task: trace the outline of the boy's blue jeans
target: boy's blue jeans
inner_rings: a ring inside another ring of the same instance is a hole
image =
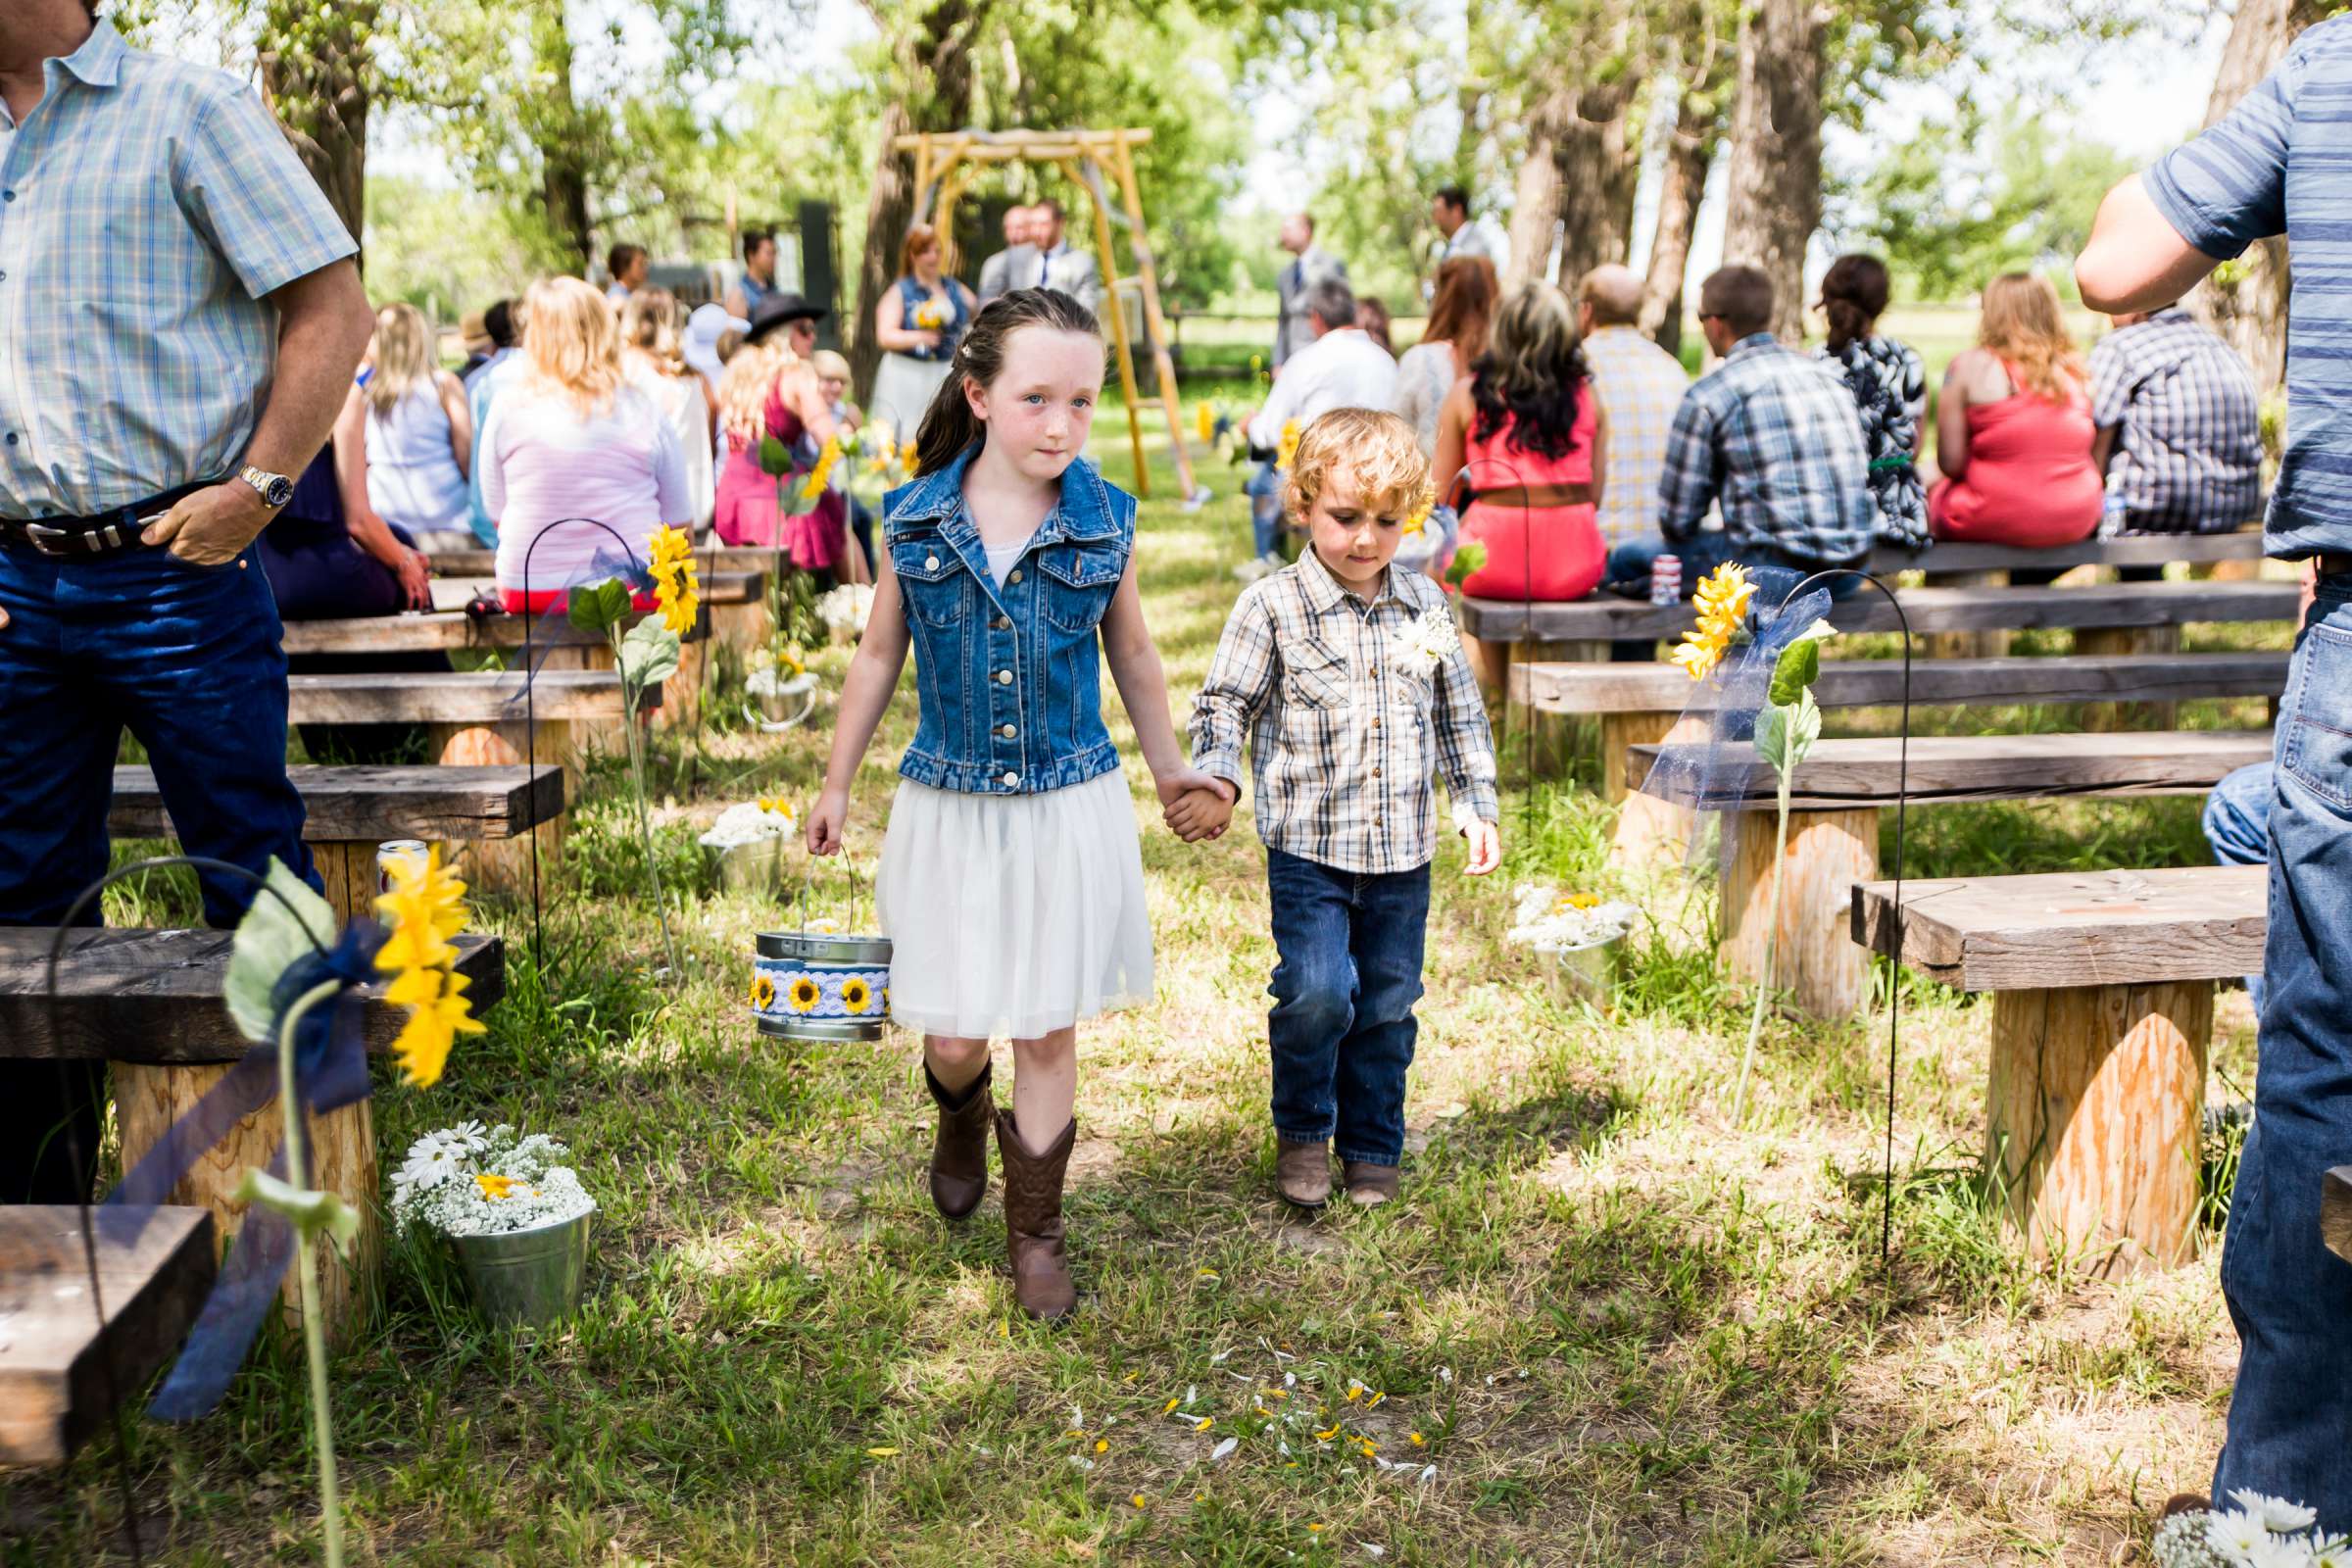
[[[0,550],[0,604],[10,620],[0,631],[0,925],[43,925],[61,922],[81,891],[108,871],[111,784],[120,736],[126,727],[144,746],[182,850],[264,873],[272,856],[317,885],[303,837],[304,806],[286,775],[287,685],[279,618],[268,579],[251,551],[222,568],[195,567],[158,549],[60,562],[23,549]],[[70,1118],[78,1125],[85,1167],[97,1148],[97,1074],[84,1064],[64,1083],[53,1061],[0,1061],[0,1202],[72,1202],[87,1196],[89,1173],[68,1165],[59,1127]],[[199,874],[208,924],[232,925],[254,895],[242,879]]]
[[[2326,576],[2296,650],[2278,714],[2276,785],[2270,815],[2270,897],[2254,1120],[2243,1149],[2230,1204],[2219,1276],[2242,1348],[2213,1496],[2245,1488],[2308,1504],[2330,1533],[2352,1527],[2352,1264],[2326,1250],[2319,1225],[2323,1174],[2352,1160],[2352,572]]]
[[[1388,874],[1361,874],[1338,870],[1270,847],[1267,851],[1272,928],[1279,958],[1271,983],[1272,1121],[1282,1138],[1310,1144],[1330,1140],[1343,1159],[1395,1167],[1402,1157],[1406,1079],[1418,1031],[1412,1008],[1422,994],[1422,962],[1430,888],[1429,866]]]

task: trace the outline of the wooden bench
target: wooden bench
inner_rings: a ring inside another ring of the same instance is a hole
[[[1880,576],[1913,568],[1935,574],[2021,569],[2070,569],[2078,565],[2159,566],[2180,562],[2194,565],[2263,559],[2265,532],[2257,526],[2220,533],[2094,538],[2041,550],[2005,545],[1944,540],[1916,552],[1884,544],[1872,550],[1868,568]]]
[[[305,839],[311,846],[330,903],[344,919],[373,914],[377,886],[376,850],[386,840],[410,837],[447,846],[462,875],[473,876],[473,848],[487,841],[508,841],[562,816],[566,807],[562,764],[545,760],[537,766],[289,766],[288,773],[306,808]],[[174,836],[151,768],[120,765],[115,770],[109,826],[117,836],[154,839]]]
[[[1850,889],[1879,875],[1880,811],[1892,806],[1904,771],[1899,738],[1876,737],[1818,741],[1793,779],[1787,853],[1775,866],[1777,777],[1746,746],[1728,747],[1703,800],[1693,793],[1701,782],[1679,766],[1663,779],[1651,773],[1660,756],[1682,753],[1681,747],[1636,746],[1628,752],[1626,783],[1688,816],[1692,809],[1740,808],[1722,887],[1722,955],[1732,973],[1789,989],[1803,1010],[1825,1018],[1850,1015],[1868,998],[1868,956],[1847,938]],[[2267,732],[2187,731],[1911,738],[1906,788],[1911,807],[1989,801],[2204,794],[2234,768],[2273,758],[2273,737]],[[1774,972],[1767,978],[1764,959],[1777,879],[1786,879]]]
[[[785,567],[790,568],[789,552],[771,548],[713,545],[697,547],[693,553],[700,571],[708,576],[725,572],[764,573],[777,570],[780,557]],[[431,554],[436,575],[452,578],[490,578],[495,573],[495,552],[488,549],[457,549]]]
[[[52,929],[0,927],[0,1058],[108,1060],[125,1170],[130,1167],[248,1052],[220,998],[233,932],[205,930],[79,929],[70,937],[59,969],[55,1010],[44,988]],[[380,1254],[378,1166],[368,1102],[365,1101],[309,1121],[314,1153],[313,1185],[338,1192],[362,1216],[355,1276],[365,1279]],[[275,1101],[242,1121],[195,1164],[168,1198],[208,1209],[218,1223],[216,1241],[224,1244],[244,1208],[229,1198],[248,1166],[266,1166],[282,1140],[283,1109]],[[504,945],[495,937],[465,933],[454,939],[475,1016],[485,1013],[505,993]],[[322,1300],[329,1325],[345,1325],[358,1301],[355,1279],[329,1250],[322,1250]],[[370,1053],[388,1052],[409,1010],[381,1003],[379,986],[364,1008],[363,1031]],[[283,1298],[299,1311],[292,1275]]]
[[[2036,1255],[2081,1259],[2100,1273],[2185,1262],[2193,1249],[2200,1181],[2200,1138],[2215,980],[2260,971],[2267,924],[2267,869],[2232,866],[1922,881],[1904,884],[1898,911],[1892,883],[1865,883],[1852,890],[1851,932],[1861,946],[1963,990],[1994,993],[1985,1158]]]
[[[213,1215],[194,1205],[130,1210],[144,1220],[135,1241],[114,1241],[92,1213],[86,1241],[82,1211],[71,1205],[0,1205],[0,1465],[48,1466],[61,1465],[113,1414],[113,1401],[135,1401],[155,1373],[171,1359],[203,1306],[218,1270]],[[100,1301],[91,1300],[92,1250]]]

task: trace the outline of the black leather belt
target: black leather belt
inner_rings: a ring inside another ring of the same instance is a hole
[[[23,520],[0,518],[0,547],[27,550],[52,559],[78,559],[145,547],[140,535],[144,524],[187,496],[222,482],[216,478],[191,483],[126,506],[88,515]]]
[[[2318,573],[2323,576],[2329,576],[2352,573],[2352,554],[2342,553],[2322,553],[2316,558]]]

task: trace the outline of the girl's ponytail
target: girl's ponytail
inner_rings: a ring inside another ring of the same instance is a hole
[[[948,376],[940,385],[920,422],[916,438],[915,475],[924,475],[949,466],[970,446],[985,437],[985,422],[973,414],[963,388],[967,377],[987,388],[1003,370],[1008,339],[1021,328],[1036,325],[1100,337],[1101,329],[1095,316],[1073,297],[1056,289],[1013,290],[989,303],[977,314],[953,355]]]

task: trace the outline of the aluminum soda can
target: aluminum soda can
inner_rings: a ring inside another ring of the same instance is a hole
[[[392,892],[393,883],[391,870],[394,860],[413,857],[420,861],[429,856],[429,847],[424,840],[403,839],[380,843],[376,852],[379,895]]]
[[[1668,606],[1678,603],[1682,597],[1682,564],[1678,556],[1662,554],[1654,558],[1649,584],[1649,602],[1656,606]]]

